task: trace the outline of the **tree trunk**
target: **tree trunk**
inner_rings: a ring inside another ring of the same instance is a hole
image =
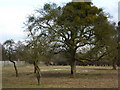
[[[18,71],[15,63],[14,61],[14,66],[16,74],[16,77],[18,77]]]
[[[18,77],[18,71],[16,65],[16,63],[14,61],[10,60],[14,65],[14,68],[16,73],[16,77]]]
[[[112,66],[113,66],[113,70],[116,70],[116,63],[117,62],[113,61]]]
[[[38,85],[41,84],[41,79],[40,81],[41,76],[41,72],[39,67],[35,62],[35,66],[36,74],[35,72],[38,83]]]
[[[77,61],[73,60],[71,62],[71,77],[74,78],[76,74],[76,62]]]
[[[11,59],[11,55],[9,51],[9,61],[13,63],[14,64],[14,68],[16,73],[16,77],[18,77],[18,71],[16,65],[16,63]]]
[[[70,67],[71,65],[71,78],[74,78],[76,74],[76,66],[75,53],[76,52],[72,47],[69,52],[70,52],[71,56]]]
[[[34,73],[36,73],[36,67],[35,62],[33,63],[34,67]]]

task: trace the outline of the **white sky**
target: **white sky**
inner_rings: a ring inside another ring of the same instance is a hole
[[[16,41],[21,40],[25,40],[26,38],[25,32],[23,32],[24,30],[23,26],[24,26],[23,22],[25,22],[28,15],[30,15],[33,11],[34,13],[34,10],[39,8],[43,6],[45,2],[46,3],[53,2],[59,4],[59,5],[64,4],[73,0],[0,0],[0,13],[1,11],[0,16],[0,41],[1,43],[5,41],[5,40],[12,39]],[[109,14],[114,17],[111,19],[116,22],[118,21],[118,1],[120,0],[92,0],[94,5],[96,5],[98,7],[102,7],[106,12],[111,13]]]

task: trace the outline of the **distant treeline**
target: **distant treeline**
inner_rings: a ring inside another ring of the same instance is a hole
[[[87,62],[82,62],[76,61],[76,65],[83,66],[112,66],[112,63],[106,60],[102,60],[102,61],[91,62],[85,61]],[[66,61],[59,61],[57,62],[45,62],[45,65],[49,66],[50,65],[64,65],[62,66],[71,65]],[[120,66],[118,62],[115,64],[118,66]]]

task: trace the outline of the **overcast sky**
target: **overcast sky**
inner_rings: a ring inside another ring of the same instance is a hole
[[[53,2],[58,4],[61,5],[71,1],[73,0],[0,0],[0,13],[1,11],[0,16],[0,41],[1,43],[5,41],[5,40],[12,39],[16,41],[21,40],[25,40],[26,38],[25,32],[23,32],[24,30],[24,26],[23,22],[25,22],[28,15],[29,15],[34,12],[34,10],[39,8],[43,6],[45,2],[46,3]],[[102,7],[105,11],[106,12],[110,13],[111,17],[112,16],[114,17],[110,20],[117,22],[118,20],[118,1],[120,0],[92,0],[94,5],[96,5],[98,7]]]

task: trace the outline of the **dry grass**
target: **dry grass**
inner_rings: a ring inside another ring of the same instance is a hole
[[[116,70],[111,70],[112,67],[104,67],[86,66],[77,66],[77,73],[75,78],[70,78],[70,67],[68,66],[41,66],[42,75],[42,79],[41,80],[42,84],[41,85],[37,85],[37,81],[33,73],[33,66],[29,65],[30,66],[18,67],[19,75],[19,77],[15,77],[15,73],[13,67],[3,67],[2,76],[2,80],[3,88],[117,88],[118,86],[118,71]]]

